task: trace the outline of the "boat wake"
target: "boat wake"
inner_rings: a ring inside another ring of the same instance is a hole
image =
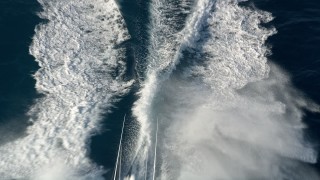
[[[6,144],[0,147],[0,178],[5,179],[37,179],[41,180],[74,179],[103,179],[102,174],[106,171],[102,168],[96,166],[88,157],[88,142],[90,137],[99,131],[99,123],[105,110],[116,100],[116,96],[122,95],[128,91],[132,82],[126,82],[122,79],[125,72],[125,49],[121,44],[130,38],[116,3],[112,0],[107,1],[101,0],[88,1],[84,0],[58,0],[48,1],[38,0],[44,9],[39,16],[49,22],[38,25],[30,50],[41,68],[33,75],[36,80],[36,88],[39,92],[45,94],[43,98],[38,99],[29,112],[33,124],[27,130],[27,135],[15,141]]]
[[[270,13],[261,11],[253,7],[246,7],[239,1],[233,0],[173,1],[152,1],[150,8],[151,19],[150,30],[150,49],[145,80],[138,95],[140,99],[136,102],[132,110],[141,127],[136,149],[132,154],[134,158],[129,174],[136,179],[277,179],[317,179],[318,175],[308,164],[317,163],[317,153],[304,137],[303,110],[319,111],[319,107],[307,99],[291,86],[289,78],[279,67],[267,61],[267,57],[270,52],[266,44],[267,38],[276,33],[276,29],[263,27],[263,23],[270,22],[273,18]],[[157,158],[155,172],[149,170]],[[182,14],[181,18],[175,18],[175,14]]]
[[[304,135],[305,126],[302,121],[305,110],[319,112],[319,106],[310,101],[291,85],[289,75],[267,59],[271,52],[266,43],[267,39],[276,33],[276,28],[263,26],[274,19],[271,14],[243,4],[247,0],[150,0],[149,7],[150,21],[147,42],[141,47],[149,47],[142,53],[149,52],[146,59],[136,60],[138,80],[142,81],[132,110],[132,117],[139,125],[139,134],[128,140],[122,135],[131,129],[125,127],[126,116],[124,118],[115,167],[109,174],[113,174],[113,179],[141,180],[236,179],[320,179],[319,175],[310,165],[317,162],[317,153],[312,145]],[[124,45],[130,38],[123,19],[116,3],[112,0],[53,0],[49,1],[38,0],[44,9],[39,15],[48,22],[37,26],[30,52],[39,64],[40,68],[34,75],[37,90],[44,95],[30,109],[29,114],[32,125],[28,127],[26,136],[0,146],[0,178],[7,179],[61,180],[66,179],[102,179],[108,170],[97,165],[88,158],[90,137],[99,131],[102,116],[115,101],[131,89],[133,82],[125,80],[127,54]]]

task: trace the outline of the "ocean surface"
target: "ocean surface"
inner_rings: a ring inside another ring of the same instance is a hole
[[[42,180],[78,180],[119,179],[136,180],[145,179],[178,180],[244,179],[315,180],[320,179],[320,164],[319,160],[320,142],[320,1],[316,0],[121,0],[91,0],[1,0],[0,5],[0,84],[0,180],[19,179]]]

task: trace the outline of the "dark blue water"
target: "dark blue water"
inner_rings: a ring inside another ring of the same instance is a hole
[[[6,134],[1,134],[0,141],[2,143],[6,142],[23,134],[25,128],[28,123],[26,113],[29,107],[33,102],[34,98],[38,95],[34,88],[35,84],[35,80],[31,76],[38,68],[37,64],[29,53],[29,48],[34,32],[35,26],[40,23],[40,19],[36,14],[40,9],[39,4],[34,0],[22,1],[24,0],[1,0],[0,5],[0,47],[1,51],[0,56],[0,131],[5,130]]]
[[[316,0],[257,0],[252,2],[259,8],[271,12],[275,18],[269,25],[276,27],[278,33],[270,38],[267,43],[272,46],[272,54],[269,59],[278,64],[288,72],[290,73],[293,85],[302,91],[305,95],[307,97],[320,104],[320,40],[320,1]],[[306,138],[314,142],[316,148],[320,153],[320,130],[320,114],[306,111],[304,120],[308,127],[306,131]],[[320,163],[318,162],[315,166],[317,167],[320,173]]]
[[[0,135],[0,142],[5,143],[23,135],[25,128],[28,124],[26,112],[39,95],[34,88],[35,82],[31,75],[39,68],[33,57],[29,55],[29,48],[34,32],[35,26],[41,22],[36,13],[40,11],[39,4],[34,0],[1,0],[0,5],[0,85],[0,134],[2,129],[6,129],[6,133]],[[278,33],[268,39],[267,43],[271,46],[272,53],[269,59],[282,67],[291,75],[293,85],[304,93],[308,97],[320,105],[320,0],[252,0],[242,6],[255,7],[272,13],[275,18],[272,22],[262,25],[268,27],[273,26],[277,28]],[[99,165],[112,169],[115,163],[123,117],[127,115],[126,127],[131,130],[125,131],[125,140],[133,137],[138,130],[138,126],[132,117],[130,109],[137,98],[135,94],[139,87],[135,86],[127,96],[121,97],[119,102],[115,104],[112,113],[105,115],[102,133],[93,137],[91,141],[91,148],[90,157]],[[142,73],[147,56],[148,28],[149,19],[148,8],[148,1],[140,0],[124,0],[120,2],[122,12],[132,38],[129,42],[126,42],[128,67],[127,78],[143,77]],[[320,114],[306,111],[304,120],[308,127],[305,132],[305,137],[312,142],[320,152]],[[112,172],[105,174],[106,179],[110,179]],[[315,165],[320,173],[320,162]]]

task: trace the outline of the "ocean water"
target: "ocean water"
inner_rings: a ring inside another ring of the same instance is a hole
[[[1,95],[0,102],[1,106],[0,111],[1,116],[0,119],[2,135],[1,136],[1,143],[4,143],[13,139],[22,134],[28,122],[26,115],[28,108],[38,94],[34,88],[35,82],[31,75],[39,68],[33,57],[29,53],[29,47],[34,33],[34,29],[37,24],[40,23],[40,19],[35,13],[41,9],[37,2],[9,1],[3,1],[0,2],[1,13],[0,17],[1,31],[1,40],[0,44],[2,49],[1,54]],[[11,131],[4,131],[7,129]]]
[[[123,0],[116,1],[54,0],[1,0],[0,5],[0,30],[1,38],[0,73],[0,179],[60,180],[85,179],[136,179],[189,180],[198,179],[310,179],[320,179],[319,147],[320,75],[320,3],[316,0]]]

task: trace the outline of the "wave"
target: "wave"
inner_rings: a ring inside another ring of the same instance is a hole
[[[125,49],[121,44],[130,38],[123,19],[116,4],[113,0],[106,1],[102,0],[89,1],[81,0],[55,0],[49,1],[39,0],[44,10],[38,15],[49,22],[37,26],[30,52],[39,64],[40,68],[34,75],[37,91],[45,95],[32,106],[29,112],[32,124],[27,130],[27,135],[15,141],[6,144],[0,147],[0,177],[6,179],[102,179],[102,174],[106,171],[101,167],[96,166],[88,157],[88,145],[90,136],[99,131],[99,123],[105,110],[116,100],[116,96],[122,95],[130,89],[132,81],[123,81],[126,67],[125,60]]]
[[[302,122],[304,109],[319,111],[319,107],[307,99],[290,85],[289,76],[277,66],[267,61],[267,57],[270,53],[266,43],[267,38],[276,33],[275,28],[266,28],[261,25],[274,19],[270,13],[261,11],[253,7],[247,7],[240,5],[242,1],[230,0],[178,1],[182,6],[172,5],[166,1],[162,3],[157,1],[152,2],[151,13],[149,63],[147,66],[146,79],[138,94],[140,98],[133,108],[133,113],[141,125],[140,134],[132,163],[130,177],[137,179],[153,179],[154,174],[159,179],[318,179],[317,173],[307,165],[317,162],[317,153],[313,147],[303,135],[305,126]],[[186,13],[185,19],[180,20],[178,27],[171,25],[178,23],[174,16],[182,12]],[[157,123],[159,121],[159,132],[155,134]],[[157,166],[155,171],[151,170],[152,166]],[[172,13],[173,19],[166,15]],[[154,143],[157,136],[158,144]],[[188,7],[186,12],[183,7]]]

